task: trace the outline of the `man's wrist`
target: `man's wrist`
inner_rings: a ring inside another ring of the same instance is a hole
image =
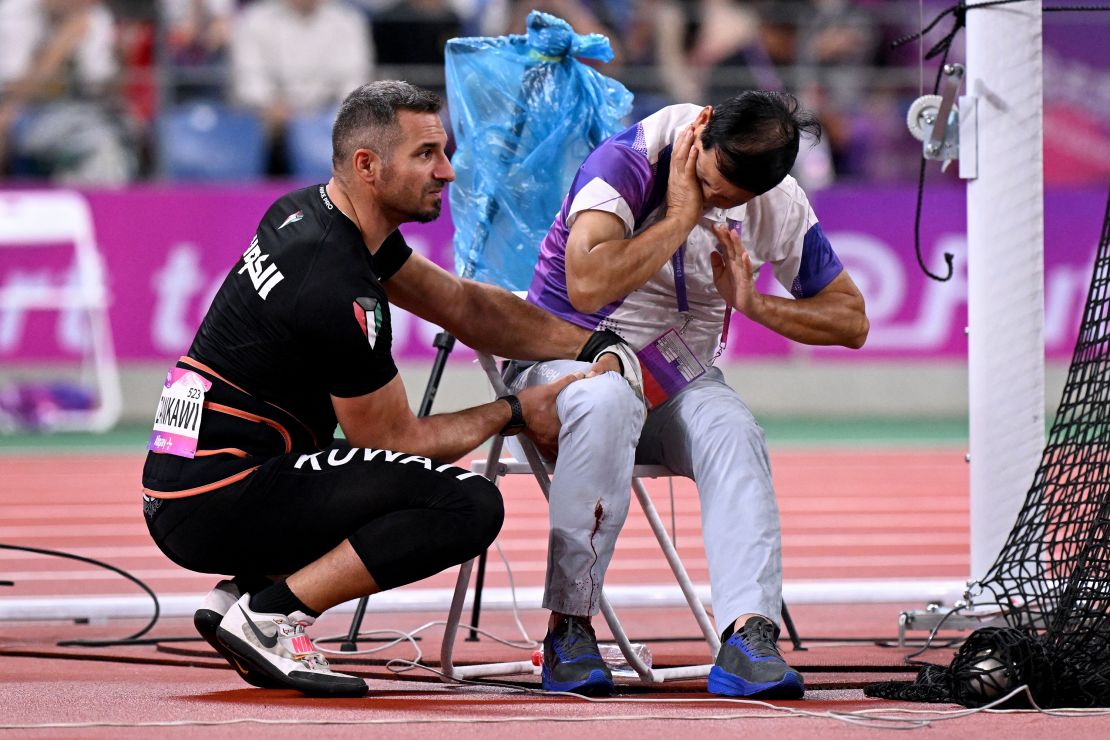
[[[737,301],[737,304],[733,308],[748,319],[762,323],[759,319],[764,314],[766,301],[764,295],[756,291],[753,286],[752,291],[745,301]]]
[[[689,236],[690,232],[696,227],[703,214],[699,211],[687,208],[668,209],[668,211],[662,220],[663,224],[669,224],[673,231],[672,238],[677,239],[678,243],[675,249],[681,246]]]
[[[508,394],[498,398],[497,400],[506,402],[510,409],[511,415],[508,421],[498,433],[502,436],[512,436],[526,429],[526,425],[521,404],[516,395]]]

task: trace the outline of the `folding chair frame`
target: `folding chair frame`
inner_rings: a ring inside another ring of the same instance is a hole
[[[486,554],[460,565],[441,654],[443,672],[454,679],[536,672],[530,661],[464,666],[453,666],[452,654],[475,560],[479,563],[473,610],[470,639],[476,640]],[[657,512],[640,479],[647,477],[673,477],[674,473],[661,466],[634,466],[632,486],[685,597],[704,635],[712,657],[719,651],[720,642]],[[487,460],[474,462],[472,470],[488,477],[493,482],[508,474],[533,473],[546,498],[549,494],[549,477],[552,471],[527,438],[518,438],[528,462],[502,461],[503,438],[494,437]],[[601,611],[629,664],[646,683],[706,676],[711,665],[678,668],[650,669],[631,649],[630,642],[610,604],[602,592]],[[419,411],[420,416],[429,415],[447,357],[453,349],[454,337],[441,331],[434,340],[437,354]],[[358,602],[346,638],[341,641],[341,651],[357,650],[358,637],[369,598],[363,597]],[[493,388],[500,394],[508,392],[492,357],[479,353],[478,358]],[[784,601],[781,615],[794,649],[805,650]]]
[[[663,466],[634,466],[632,488],[685,598],[705,638],[711,661],[720,649],[720,640],[654,505],[640,479],[644,477],[670,477],[675,475]],[[523,661],[465,666],[454,666],[453,650],[474,563],[472,559],[461,566],[445,631],[441,653],[441,669],[448,678],[459,679],[536,672],[531,661]],[[651,668],[634,651],[627,635],[603,591],[600,600],[600,610],[628,664],[644,683],[657,683],[708,676],[712,664],[664,668]],[[511,474],[533,473],[546,499],[549,498],[551,467],[542,460],[534,445],[526,437],[518,440],[526,458],[526,462],[500,460],[503,444],[502,438],[495,437],[486,462],[476,461],[471,467],[472,471],[485,475],[496,484],[501,477]],[[478,358],[496,392],[500,394],[508,392],[492,357],[478,352]]]

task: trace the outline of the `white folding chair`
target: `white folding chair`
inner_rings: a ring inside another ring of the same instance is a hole
[[[642,482],[642,478],[673,477],[674,473],[662,466],[636,465],[633,470],[631,486],[683,594],[705,638],[709,661],[704,665],[658,668],[649,667],[633,649],[626,633],[603,591],[600,598],[600,610],[627,662],[643,683],[661,683],[666,681],[707,677],[712,666],[712,662],[720,648],[720,640],[653,503]],[[453,661],[453,650],[475,560],[461,564],[448,619],[441,652],[441,669],[447,678],[463,679],[528,673],[537,671],[530,660],[476,665],[456,666]],[[533,444],[523,436],[517,438],[527,460],[501,459],[503,440],[499,435],[493,439],[487,460],[472,463],[471,470],[487,477],[496,484],[502,476],[518,474],[533,474],[545,497],[549,497],[551,465],[544,462]],[[486,354],[478,353],[478,359],[495,391],[500,395],[508,392],[494,359]]]

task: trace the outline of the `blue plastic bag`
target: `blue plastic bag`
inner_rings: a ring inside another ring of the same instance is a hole
[[[598,34],[577,35],[564,20],[534,10],[527,18],[527,35],[451,39],[446,46],[446,84],[451,120],[457,146],[453,161],[457,179],[450,189],[456,271],[459,275],[515,290],[528,289],[541,242],[555,218],[576,171],[584,159],[601,141],[622,129],[621,119],[631,111],[632,94],[620,84],[578,61],[579,57],[608,62],[614,57],[608,39]]]

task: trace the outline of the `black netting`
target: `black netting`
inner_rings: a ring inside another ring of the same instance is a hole
[[[920,671],[915,680],[911,682],[897,681],[881,682],[868,685],[864,689],[865,696],[904,701],[943,703],[952,701],[952,690],[949,672],[946,667],[935,665],[926,665]]]
[[[975,603],[987,603],[993,598],[1003,609],[1009,628],[985,628],[972,633],[948,668],[928,665],[913,683],[878,683],[866,689],[866,695],[912,701],[950,701],[978,707],[1021,685],[1026,684],[1039,707],[1110,707],[1110,201],[1108,204],[1085,310],[1058,412],[1032,485],[1007,542],[981,584],[984,590]]]

